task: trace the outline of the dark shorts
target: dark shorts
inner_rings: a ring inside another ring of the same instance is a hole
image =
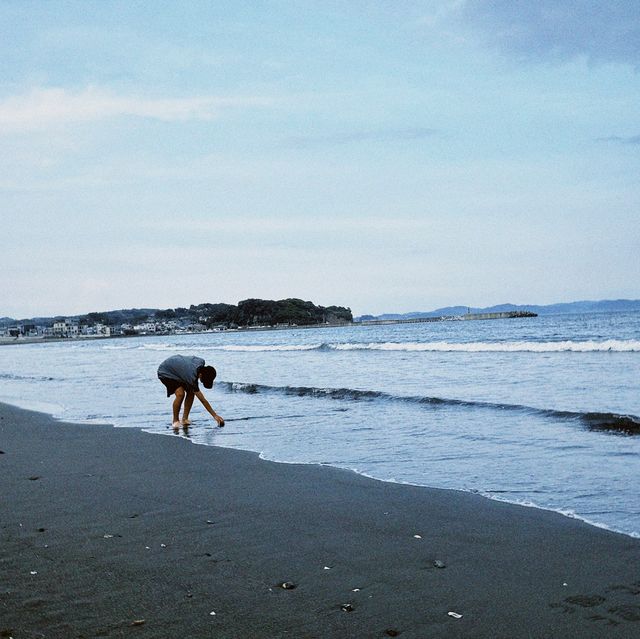
[[[182,382],[164,377],[159,377],[160,381],[163,383],[167,390],[167,398],[174,394],[178,387],[183,387],[184,389],[184,385]]]

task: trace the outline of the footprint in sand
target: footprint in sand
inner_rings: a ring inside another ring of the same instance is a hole
[[[609,599],[600,594],[576,595],[566,597],[562,602],[549,604],[552,608],[560,608],[565,613],[574,613],[582,609],[589,609],[592,613],[586,618],[595,622],[605,622],[611,625],[618,625],[624,622],[640,622],[640,604],[637,599],[640,594],[640,582],[635,582],[631,585],[621,584],[612,585],[605,589]]]

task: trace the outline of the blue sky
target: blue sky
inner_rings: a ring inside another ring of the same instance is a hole
[[[248,297],[300,297],[320,304],[349,305],[356,314],[426,310],[451,304],[541,303],[640,296],[640,3],[633,1],[474,0],[311,2],[37,2],[0,0],[0,212],[3,230],[0,263],[0,315],[71,314],[125,307],[177,307],[206,301],[234,303]]]

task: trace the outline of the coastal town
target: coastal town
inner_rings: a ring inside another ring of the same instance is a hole
[[[16,323],[12,325],[0,328],[0,337],[16,339],[29,338],[56,338],[109,337],[158,334],[174,334],[200,332],[207,330],[225,330],[227,326],[219,326],[208,329],[205,323],[183,322],[174,320],[164,321],[147,321],[135,324],[129,323],[114,324],[112,325],[99,322],[92,323],[82,322],[74,318],[67,318],[54,321],[51,325],[29,323]]]
[[[241,301],[236,305],[221,303],[206,303],[171,309],[124,309],[102,312],[96,312],[70,317],[58,316],[16,320],[8,317],[0,318],[0,341],[5,342],[50,339],[104,338],[143,335],[165,335],[222,331],[227,330],[255,330],[313,326],[344,325],[354,321],[350,309],[337,306],[322,307],[305,300],[290,298],[283,300],[250,299]]]

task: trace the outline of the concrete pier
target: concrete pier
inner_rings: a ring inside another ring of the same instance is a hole
[[[363,325],[378,325],[408,323],[416,323],[450,321],[479,320],[505,319],[514,318],[537,317],[537,314],[529,311],[510,311],[506,312],[480,313],[468,313],[463,315],[451,316],[423,317],[419,318],[399,319],[377,320],[365,320],[357,323]]]

